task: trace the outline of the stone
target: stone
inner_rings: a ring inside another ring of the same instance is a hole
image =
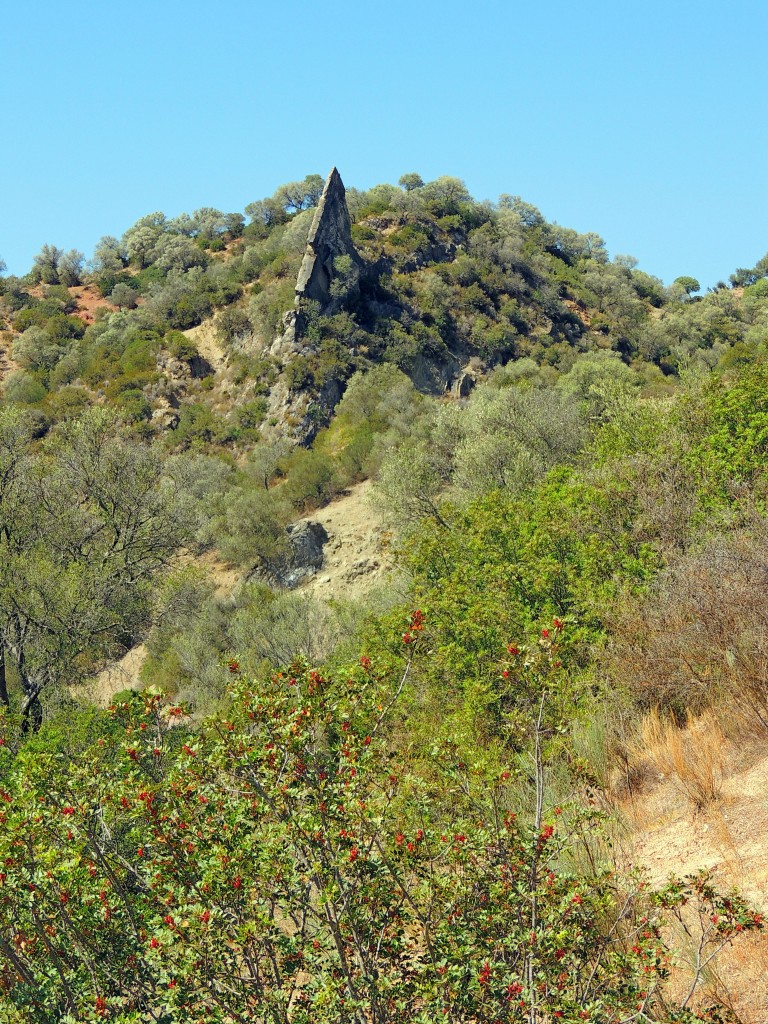
[[[163,430],[175,430],[178,425],[180,417],[178,412],[168,404],[164,404],[152,412],[151,419],[152,424]]]
[[[316,301],[324,308],[336,304],[331,291],[332,282],[339,276],[336,264],[338,257],[349,257],[349,267],[344,276],[344,289],[347,295],[357,287],[362,261],[354,246],[351,234],[351,224],[347,206],[345,189],[339,171],[334,167],[330,173],[319,201],[308,237],[305,253],[296,284],[297,303],[304,299]]]
[[[304,520],[287,527],[291,551],[291,559],[294,564],[315,569],[321,568],[323,563],[323,546],[328,540],[328,535],[324,527],[320,522]]]
[[[456,397],[461,399],[469,397],[476,384],[476,378],[472,373],[463,372],[454,381],[451,388],[451,393]]]
[[[267,566],[256,576],[265,576],[272,584],[291,590],[315,576],[324,563],[324,546],[328,540],[328,535],[322,523],[304,520],[286,527],[288,538],[288,548],[284,555]]]

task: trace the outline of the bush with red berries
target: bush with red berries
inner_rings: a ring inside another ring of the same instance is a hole
[[[618,877],[607,866],[576,872],[576,847],[602,828],[599,814],[547,805],[540,743],[531,750],[537,789],[536,813],[514,813],[508,771],[490,778],[485,769],[444,756],[436,769],[442,782],[416,777],[388,747],[386,717],[408,674],[390,682],[366,655],[349,673],[333,679],[300,664],[257,684],[232,674],[230,717],[191,731],[185,710],[148,691],[112,707],[113,726],[76,760],[20,753],[0,790],[0,983],[5,1019],[14,1022],[279,1022],[297,1024],[412,1022],[638,1021],[657,1011],[670,960],[661,925],[685,901],[703,898],[719,921],[712,941],[726,942],[762,923],[734,896],[725,901],[709,888],[695,893],[683,884],[656,898],[636,879]],[[540,687],[559,671],[556,647],[562,623],[528,649],[511,642],[502,663],[520,683],[532,672]],[[418,612],[407,625],[407,658],[419,657],[425,622]],[[544,736],[541,714],[532,731]]]

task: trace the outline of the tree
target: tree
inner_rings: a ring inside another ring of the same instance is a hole
[[[154,260],[157,245],[159,240],[166,228],[166,219],[164,214],[158,211],[143,217],[124,233],[122,243],[127,253],[129,260],[140,269],[146,267]]]
[[[161,269],[167,272],[178,271],[182,272],[197,266],[205,266],[208,261],[206,255],[190,238],[183,235],[163,234],[158,239],[153,249],[152,262]]]
[[[126,267],[128,260],[128,256],[124,246],[120,241],[112,236],[103,236],[96,245],[91,263],[95,273],[118,273]]]
[[[762,278],[768,276],[768,252],[756,263],[754,270],[755,273],[758,278]]]
[[[700,290],[700,282],[692,276],[684,275],[676,278],[673,283],[673,287],[675,286],[685,293],[688,298]]]
[[[16,409],[2,409],[0,415],[0,639],[4,660],[13,662],[23,690],[20,711],[25,728],[38,727],[42,717],[41,695],[50,687],[75,684],[99,663],[134,640],[150,619],[152,584],[189,532],[185,501],[174,481],[164,474],[160,454],[146,445],[121,437],[112,416],[102,409],[90,409],[80,418],[63,424],[45,440],[39,452],[32,449],[32,422]]]
[[[735,272],[728,277],[732,287],[746,287],[754,284],[758,277],[754,268],[750,269],[746,268],[738,268]]]
[[[46,395],[46,387],[38,378],[23,370],[19,370],[10,372],[3,380],[2,394],[6,402],[32,405],[42,400]]]
[[[118,282],[108,297],[108,301],[121,309],[133,309],[137,307],[138,292],[125,282]]]
[[[324,182],[321,176],[314,174],[306,177],[303,181],[293,182],[280,186],[275,193],[273,199],[285,209],[299,211],[316,205],[323,191]]]
[[[288,219],[283,205],[276,199],[270,197],[248,204],[245,208],[245,213],[250,217],[253,224],[263,227],[269,227],[283,223]]]
[[[226,215],[218,209],[204,207],[193,212],[192,219],[192,229],[191,233],[193,237],[199,236],[210,239],[217,238],[226,231]]]
[[[531,204],[524,201],[517,195],[510,195],[505,193],[499,196],[499,207],[503,209],[507,209],[511,210],[518,215],[523,226],[530,228],[543,225],[545,221],[543,216],[537,208]]]
[[[449,215],[458,213],[460,206],[470,201],[471,197],[464,182],[460,179],[450,176],[442,176],[422,186],[421,195],[431,206],[436,215],[441,216]]]
[[[33,259],[33,264],[31,275],[34,281],[52,285],[60,283],[58,270],[59,262],[63,255],[63,251],[54,245],[44,244],[39,252]]]
[[[31,326],[13,341],[13,357],[23,367],[34,371],[39,369],[48,370],[52,369],[67,351],[67,347],[61,339],[53,339],[48,332],[38,326]]]
[[[245,219],[243,215],[239,213],[234,212],[225,214],[224,221],[226,232],[233,238],[239,238],[243,233],[245,223]]]
[[[398,183],[405,191],[410,191],[424,187],[424,182],[421,176],[416,173],[406,173],[399,178]]]
[[[84,255],[77,250],[73,249],[62,254],[59,260],[57,270],[59,283],[66,287],[72,287],[80,284],[82,280],[82,274],[84,259]]]

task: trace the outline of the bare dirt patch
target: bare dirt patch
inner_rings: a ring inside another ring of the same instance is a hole
[[[117,308],[105,299],[94,285],[82,285],[69,288],[69,295],[76,300],[77,306],[72,315],[76,316],[89,324],[95,321],[97,310],[104,308],[111,312]]]
[[[708,870],[721,892],[736,887],[758,911],[768,914],[768,744],[755,742],[749,749],[727,750],[724,762],[726,766],[718,798],[697,812],[672,776],[661,776],[643,794],[624,802],[622,809],[632,830],[624,853],[628,862],[644,868],[655,885],[662,885],[671,875],[682,876]],[[724,950],[707,981],[708,993],[725,1001],[743,1024],[764,1024],[768,1019],[768,935],[762,933],[738,941],[732,948]],[[681,986],[686,973],[680,972]]]
[[[330,537],[324,548],[324,563],[318,573],[303,586],[302,590],[322,599],[363,600],[374,587],[381,584],[392,567],[388,551],[390,536],[384,529],[370,502],[372,483],[367,480],[353,486],[329,504],[306,518],[311,521],[321,523]]]
[[[107,666],[85,686],[85,693],[94,703],[101,707],[107,707],[111,702],[115,694],[126,689],[141,690],[143,685],[140,675],[147,653],[145,645],[139,644],[127,652],[123,657]]]
[[[227,367],[227,357],[225,351],[217,339],[216,330],[213,319],[209,319],[201,324],[182,332],[187,337],[195,343],[201,356],[209,363],[215,374],[221,373]]]

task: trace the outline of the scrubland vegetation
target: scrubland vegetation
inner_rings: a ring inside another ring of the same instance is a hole
[[[169,220],[158,212],[98,246],[92,260],[45,245],[27,278],[0,278],[5,366],[0,415],[0,988],[9,1022],[87,1021],[542,1022],[736,1020],[708,980],[718,952],[764,926],[759,909],[700,875],[653,888],[641,870],[623,870],[612,851],[623,797],[641,792],[652,772],[674,777],[694,814],[718,803],[730,743],[768,743],[766,460],[768,445],[768,261],[703,294],[690,276],[665,286],[623,255],[610,259],[603,239],[552,224],[517,196],[479,204],[454,177],[427,183],[410,173],[398,185],[346,193],[363,268],[358,286],[339,261],[332,312],[307,303],[299,343],[285,340],[286,316],[322,180],[315,174],[233,214],[207,209]],[[388,530],[399,582],[374,593],[367,607],[275,589],[274,573],[289,554],[287,526],[368,477]],[[88,705],[81,684],[141,640],[147,644],[143,692],[118,693],[107,710]],[[223,596],[205,569],[204,552],[239,568],[241,583]],[[222,359],[215,368],[188,332],[205,323]],[[686,971],[674,924],[684,928],[695,952]]]

